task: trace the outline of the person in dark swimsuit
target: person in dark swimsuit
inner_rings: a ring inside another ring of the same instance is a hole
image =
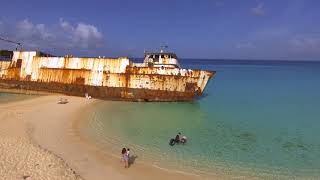
[[[178,143],[180,142],[180,137],[181,133],[180,132],[176,135],[175,140],[175,142]]]

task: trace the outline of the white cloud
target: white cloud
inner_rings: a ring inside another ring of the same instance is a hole
[[[84,48],[96,47],[100,47],[103,39],[104,39],[103,34],[94,26],[89,24],[81,23],[76,24],[78,25],[73,26],[68,22],[62,19],[61,18],[59,24],[66,37],[75,45]]]
[[[53,35],[49,32],[44,24],[38,24],[36,25],[35,26],[36,31],[40,33],[40,35],[44,38],[48,38]]]
[[[34,25],[27,19],[24,20],[17,23],[17,28],[21,29],[22,30],[31,31],[33,29]]]
[[[312,55],[316,54],[320,55],[320,34],[299,34],[301,35],[296,35],[296,36],[292,38],[290,42],[291,52],[298,54]]]
[[[251,13],[256,16],[264,16],[265,15],[264,4],[265,3],[259,3],[255,8],[254,6],[251,10]]]
[[[66,21],[62,18],[59,19],[59,24],[62,29],[66,31],[72,31],[73,29],[73,28],[70,24],[70,23]]]
[[[267,29],[263,29],[247,37],[243,37],[242,42],[235,44],[235,51],[242,55],[257,59],[263,57],[266,59],[275,59],[298,60],[319,60],[320,54],[320,33],[314,33],[290,32],[290,29],[280,28],[271,28]]]
[[[41,37],[42,38],[47,38],[52,35],[51,34],[48,30],[46,26],[43,24],[34,24],[27,19],[24,20],[17,23],[16,28],[18,32],[18,36],[24,37],[27,36],[36,36],[36,35]]]
[[[98,31],[96,27],[91,25],[80,23],[79,23],[74,30],[74,34],[73,39],[75,43],[79,43],[82,47],[86,48],[91,45],[90,44],[92,40],[94,41],[98,41],[103,38],[101,32]]]
[[[83,39],[88,39],[92,37],[95,38],[101,38],[102,36],[102,35],[97,29],[97,28],[91,25],[83,24],[84,23],[79,23],[77,26],[76,30],[75,28],[75,33],[76,37]]]
[[[250,49],[255,48],[255,45],[251,42],[244,42],[236,44],[235,48],[236,47],[238,49]]]
[[[77,52],[82,51],[87,53],[93,52],[97,52],[97,50],[101,49],[105,46],[104,41],[104,37],[102,33],[93,25],[79,22],[74,25],[62,19],[59,20],[58,23],[54,23],[49,25],[40,23],[34,23],[27,19],[26,19],[13,24],[6,24],[6,29],[1,28],[2,27],[1,22],[0,26],[0,31],[7,39],[11,39],[15,41],[22,42],[25,49],[37,50],[37,49],[56,52],[54,51],[63,51],[63,53],[70,53],[70,51],[75,51]],[[3,46],[0,48],[4,48]]]

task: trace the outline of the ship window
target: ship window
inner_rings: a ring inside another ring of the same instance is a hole
[[[164,58],[164,55],[161,55],[161,58]]]
[[[154,61],[152,62],[159,62],[159,55],[155,55]]]

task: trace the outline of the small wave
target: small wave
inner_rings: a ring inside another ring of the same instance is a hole
[[[152,166],[158,169],[160,169],[164,171],[171,172],[173,172],[181,174],[189,175],[199,177],[201,176],[199,174],[189,173],[184,171],[178,170],[172,170],[162,167],[159,166],[155,164],[152,164]]]

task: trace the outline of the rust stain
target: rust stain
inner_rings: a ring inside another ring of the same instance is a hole
[[[92,97],[104,99],[113,99],[137,101],[187,101],[191,100],[197,95],[201,95],[210,79],[216,73],[212,71],[192,70],[181,69],[170,67],[143,66],[137,66],[127,58],[123,57],[117,58],[78,58],[69,56],[63,57],[44,57],[38,56],[37,52],[15,52],[13,60],[9,62],[0,61],[0,78],[1,86],[19,85],[20,88],[63,93],[73,95],[82,96],[88,92]]]

